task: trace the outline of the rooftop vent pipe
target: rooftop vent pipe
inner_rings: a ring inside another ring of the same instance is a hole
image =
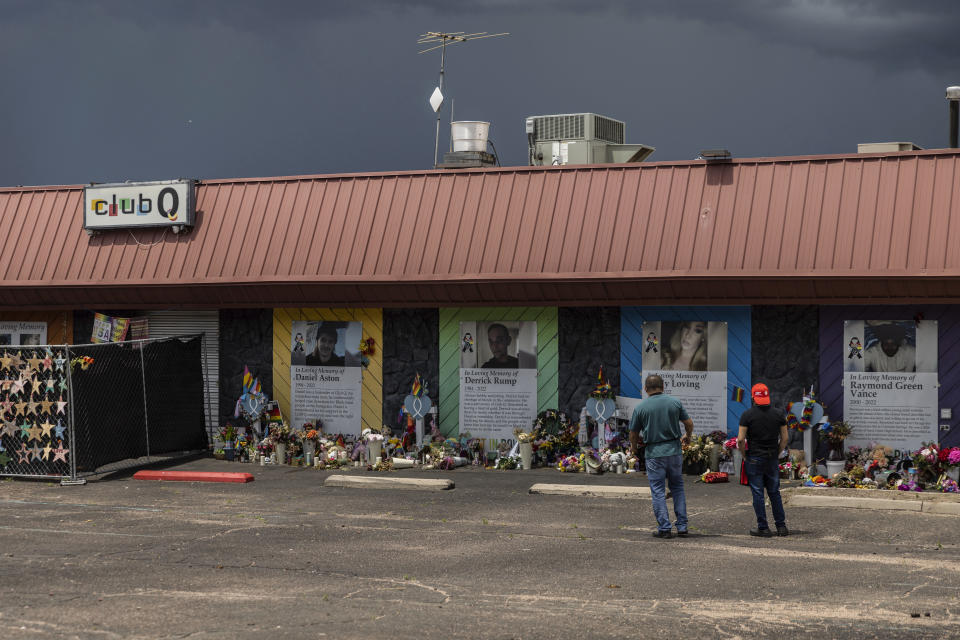
[[[949,146],[956,149],[960,144],[958,144],[958,132],[960,117],[960,86],[951,86],[946,88],[946,97],[949,102],[950,116],[950,137]]]

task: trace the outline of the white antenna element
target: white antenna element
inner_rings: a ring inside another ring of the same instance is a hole
[[[418,52],[420,54],[429,52],[437,49],[441,49],[441,60],[438,86],[429,99],[430,105],[437,114],[435,140],[434,169],[438,164],[438,146],[441,114],[440,113],[444,97],[442,93],[444,77],[445,53],[446,46],[470,40],[510,35],[506,32],[493,34],[482,32],[467,34],[463,32],[454,32],[450,33],[440,32],[428,32],[420,35],[417,44],[429,44],[440,43]]]

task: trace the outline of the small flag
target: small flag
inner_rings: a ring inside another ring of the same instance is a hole
[[[422,388],[421,378],[419,373],[417,373],[411,389],[411,395],[415,397],[421,397],[423,392],[423,386]]]
[[[731,400],[735,402],[743,402],[745,392],[744,388],[738,386],[734,386],[733,388]]]
[[[603,373],[602,364],[599,369],[598,376],[598,383],[602,385],[604,381],[603,377]]]
[[[253,394],[257,395],[261,393],[261,385],[259,379],[256,379],[253,385]]]
[[[252,384],[253,380],[252,376],[247,366],[245,365],[243,377],[243,391],[248,392]]]

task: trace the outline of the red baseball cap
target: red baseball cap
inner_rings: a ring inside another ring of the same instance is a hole
[[[757,405],[770,405],[769,388],[763,383],[758,383],[753,386],[751,391],[753,400]]]

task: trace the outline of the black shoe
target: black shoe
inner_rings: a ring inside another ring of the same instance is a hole
[[[688,535],[688,531],[686,530],[678,530],[676,535],[679,537],[687,537]]]
[[[652,536],[656,538],[672,538],[674,533],[670,530],[663,531],[657,530],[652,533]]]
[[[767,528],[765,529],[750,529],[750,536],[763,537],[767,538],[773,536],[773,533]]]
[[[790,535],[790,533],[788,529],[785,525],[780,525],[782,526],[777,526],[777,533],[776,535],[780,537],[784,537]]]

